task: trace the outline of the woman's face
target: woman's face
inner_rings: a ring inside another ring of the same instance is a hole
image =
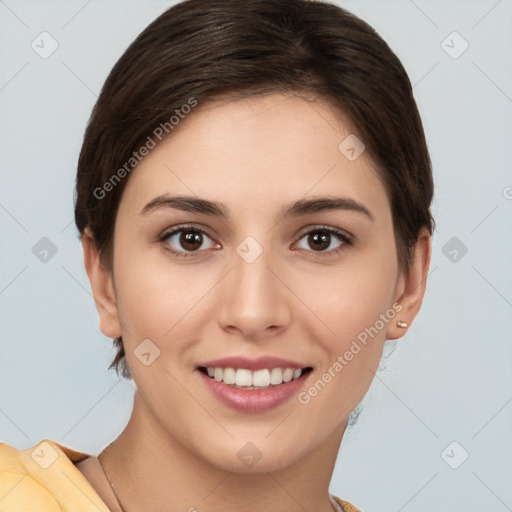
[[[130,176],[118,210],[114,236],[113,285],[120,330],[106,335],[123,335],[128,365],[141,397],[138,413],[148,415],[152,424],[199,457],[219,467],[237,471],[281,469],[322,446],[339,444],[348,416],[367,391],[379,363],[386,337],[396,337],[396,320],[405,281],[398,266],[389,198],[367,155],[353,137],[350,125],[322,101],[309,102],[292,95],[274,95],[198,106],[173,132],[171,137],[150,151]],[[311,368],[296,380],[269,388],[244,390],[208,377],[201,368],[217,366],[215,377],[247,384],[249,379],[259,387],[290,375],[275,368]]]

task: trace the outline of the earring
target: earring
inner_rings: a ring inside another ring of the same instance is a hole
[[[397,321],[396,324],[399,328],[407,328],[408,326],[409,325],[405,322],[401,321]]]

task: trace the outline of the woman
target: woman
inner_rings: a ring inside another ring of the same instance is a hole
[[[433,189],[430,161],[422,125],[405,69],[384,41],[367,24],[333,4],[303,0],[187,0],[166,11],[140,34],[112,69],[91,116],[78,162],[75,215],[102,332],[115,340],[118,351],[112,366],[136,384],[133,412],[125,430],[96,457],[71,450],[48,439],[27,451],[1,445],[2,510],[95,510],[125,512],[157,510],[180,511],[355,511],[355,505],[329,494],[329,484],[341,441],[352,413],[369,388],[387,340],[403,337],[422,304],[430,258],[433,223],[430,211]]]

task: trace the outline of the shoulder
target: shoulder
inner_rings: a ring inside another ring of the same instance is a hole
[[[55,497],[28,472],[23,462],[22,451],[5,443],[0,443],[0,496],[2,496],[2,511],[32,510],[36,506],[48,512],[59,512],[61,509]]]
[[[0,443],[0,484],[1,508],[2,512],[18,512],[22,510],[31,511],[60,512],[80,508],[85,510],[91,506],[91,501],[97,505],[97,511],[108,512],[108,509],[74,464],[88,457],[88,455],[68,448],[50,440],[46,439],[34,446],[26,449],[18,449],[6,443]]]
[[[332,496],[335,501],[340,505],[341,505],[343,512],[361,512],[360,510],[350,503],[341,499],[340,498],[336,496]]]

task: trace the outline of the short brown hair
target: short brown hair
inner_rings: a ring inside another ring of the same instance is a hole
[[[87,126],[78,162],[75,197],[75,221],[80,234],[89,226],[105,265],[111,270],[113,235],[116,215],[128,174],[110,186],[107,200],[97,193],[132,156],[148,139],[158,126],[168,123],[172,115],[193,99],[201,104],[233,94],[244,96],[277,92],[306,93],[320,97],[348,116],[358,137],[362,140],[384,183],[390,198],[398,257],[401,267],[407,272],[420,229],[425,226],[432,232],[434,225],[430,210],[433,193],[431,164],[421,120],[407,74],[398,58],[372,27],[354,15],[333,4],[311,0],[186,0],[171,7],[150,24],[131,44],[114,66],[104,84]],[[121,336],[114,341],[118,351],[110,367],[130,379]]]

